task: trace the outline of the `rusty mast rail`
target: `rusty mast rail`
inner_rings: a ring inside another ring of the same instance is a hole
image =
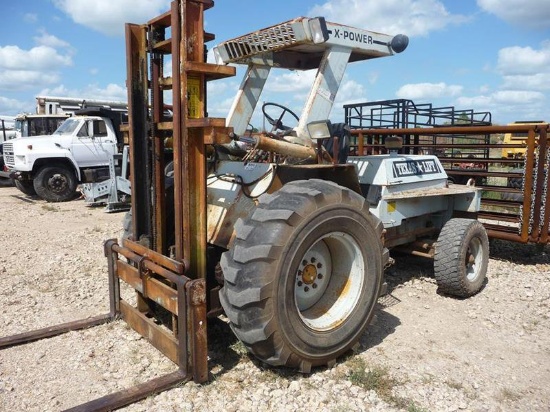
[[[203,13],[215,4],[210,0],[176,0],[171,2],[170,10],[144,24],[126,24],[126,45],[129,122],[127,129],[130,149],[133,218],[131,232],[141,243],[126,239],[120,245],[114,238],[105,242],[104,251],[108,261],[110,311],[106,314],[7,337],[0,338],[0,349],[58,335],[66,332],[90,327],[121,318],[179,367],[177,371],[74,407],[70,411],[107,411],[119,408],[192,379],[199,384],[208,379],[205,260],[201,233],[205,225],[205,178],[203,169],[205,165],[204,146],[226,136],[225,119],[205,118],[206,81],[235,75],[235,68],[204,63],[204,42],[215,38],[212,34],[204,32]],[[164,142],[167,137],[174,138],[175,182],[180,198],[175,200],[176,225],[175,258],[169,258],[166,231],[164,180]],[[173,119],[166,118],[162,93],[170,88],[174,94]],[[164,57],[172,53],[172,76],[167,78],[163,73]],[[135,290],[135,304],[121,298],[121,282],[124,288]],[[190,91],[194,92],[191,104],[184,98]],[[152,191],[150,185],[153,181],[160,190]],[[153,146],[153,156],[148,150]],[[143,219],[136,219],[138,213]]]

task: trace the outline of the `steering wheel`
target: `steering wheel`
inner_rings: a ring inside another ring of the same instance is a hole
[[[275,132],[277,130],[287,131],[293,128],[286,126],[281,122],[285,114],[288,113],[292,116],[299,122],[299,118],[293,111],[286,107],[276,103],[268,102],[262,105],[262,112],[265,117],[269,123],[273,126],[271,132]],[[268,115],[266,109],[268,106],[272,106],[277,107],[282,110],[282,111],[276,120],[272,117]]]

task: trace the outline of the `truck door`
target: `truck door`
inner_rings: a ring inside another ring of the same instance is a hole
[[[85,121],[77,133],[76,137],[73,141],[72,149],[71,150],[77,163],[80,168],[84,167],[103,166],[108,165],[109,160],[115,151],[116,145],[116,138],[110,133],[104,120],[95,119]]]

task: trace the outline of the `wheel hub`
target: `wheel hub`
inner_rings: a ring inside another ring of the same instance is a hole
[[[297,272],[296,283],[296,287],[297,303],[300,310],[307,309],[317,302],[323,294],[327,285],[327,276],[330,272],[331,268],[331,258],[329,250],[323,241],[319,241],[305,254]]]
[[[470,244],[466,253],[466,263],[465,261],[466,273],[467,279],[471,282],[476,280],[480,273],[481,267],[478,263],[482,261],[482,253],[481,241],[477,238],[473,238],[470,242]]]
[[[356,240],[348,234],[340,232],[332,232],[327,234],[314,243],[301,259],[296,275],[295,292],[296,305],[301,319],[307,327],[319,331],[327,331],[340,325],[354,310],[361,294],[365,277],[365,258]]]
[[[312,264],[307,264],[304,268],[302,272],[302,277],[303,283],[305,283],[309,285],[313,284],[313,283],[317,277],[317,271],[316,267]]]
[[[58,192],[62,190],[66,187],[66,180],[62,175],[56,174],[51,177],[48,181],[48,186],[54,191]]]

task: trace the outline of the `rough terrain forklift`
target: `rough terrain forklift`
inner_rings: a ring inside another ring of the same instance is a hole
[[[398,156],[399,138],[388,139],[388,156],[348,158],[347,127],[327,121],[347,63],[394,55],[406,49],[409,40],[403,35],[390,36],[328,22],[323,18],[298,18],[224,42],[213,49],[217,64],[206,64],[201,18],[183,24],[179,49],[172,43],[177,30],[166,16],[142,26],[129,26],[128,50],[132,195],[132,221],[122,246],[112,242],[107,249],[116,277],[122,278],[131,271],[139,281],[137,311],[121,300],[121,312],[126,319],[143,318],[133,326],[143,331],[148,318],[166,310],[178,316],[164,294],[151,291],[155,283],[168,290],[174,281],[150,268],[138,268],[146,262],[182,268],[188,285],[196,285],[197,296],[188,298],[199,305],[201,316],[216,316],[224,312],[237,336],[256,357],[270,365],[283,365],[307,372],[318,365],[332,365],[338,357],[354,346],[370,321],[383,284],[382,275],[389,256],[388,247],[406,246],[425,256],[435,257],[436,276],[443,292],[464,297],[477,292],[484,282],[487,260],[487,237],[481,224],[472,219],[479,208],[479,192],[472,186],[450,187],[440,162],[433,156]],[[284,106],[272,103],[263,104],[262,111],[273,130],[255,135],[246,130],[272,67],[293,70],[318,70],[314,82],[300,117]],[[207,118],[205,81],[233,74],[230,64],[243,64],[248,67],[227,119]],[[163,90],[169,85],[173,92],[174,114],[170,122],[163,118]],[[182,339],[182,330],[193,335],[206,326],[206,317],[193,327],[167,325]],[[163,61],[167,52],[172,51],[172,78],[163,77]],[[202,9],[206,3],[180,2],[179,6]],[[166,146],[173,147],[173,160],[167,165]],[[125,263],[116,256],[132,253],[131,263]],[[286,117],[295,117],[297,127],[287,126]],[[164,39],[167,27],[171,27],[172,41]],[[152,101],[152,116],[148,118],[146,103]],[[442,232],[439,249],[433,241]],[[151,71],[146,75],[146,61],[150,61]]]
[[[215,37],[203,30],[203,13],[214,4],[207,0],[180,0],[172,2],[171,10],[143,25],[126,24],[132,212],[126,218],[124,239],[106,241],[105,250],[109,265],[111,312],[96,323],[119,316],[180,367],[178,372],[81,406],[82,411],[118,407],[191,378],[200,383],[208,379],[207,319],[225,314],[233,331],[255,357],[270,365],[284,365],[306,373],[316,366],[332,366],[339,357],[354,347],[371,320],[376,303],[383,290],[383,272],[390,259],[388,248],[407,247],[414,253],[434,258],[436,277],[443,292],[464,297],[476,293],[482,287],[488,260],[487,237],[482,226],[474,218],[479,205],[479,193],[473,186],[450,187],[440,162],[433,156],[399,156],[399,137],[387,138],[388,155],[349,158],[349,132],[343,124],[332,124],[327,120],[348,63],[393,55],[406,49],[409,40],[403,35],[390,36],[328,22],[323,18],[298,18],[221,43],[214,50],[217,64],[206,63],[205,43]],[[273,130],[256,134],[246,130],[272,66],[292,70],[318,69],[313,86],[300,117],[282,105],[269,103],[261,108]],[[206,81],[235,75],[235,68],[228,64],[244,64],[248,68],[227,119],[207,117]],[[165,117],[165,90],[172,90],[173,117]],[[135,299],[122,299],[121,290],[136,290]],[[164,64],[171,53],[171,77],[164,75]],[[297,127],[288,127],[287,116],[296,117]]]

